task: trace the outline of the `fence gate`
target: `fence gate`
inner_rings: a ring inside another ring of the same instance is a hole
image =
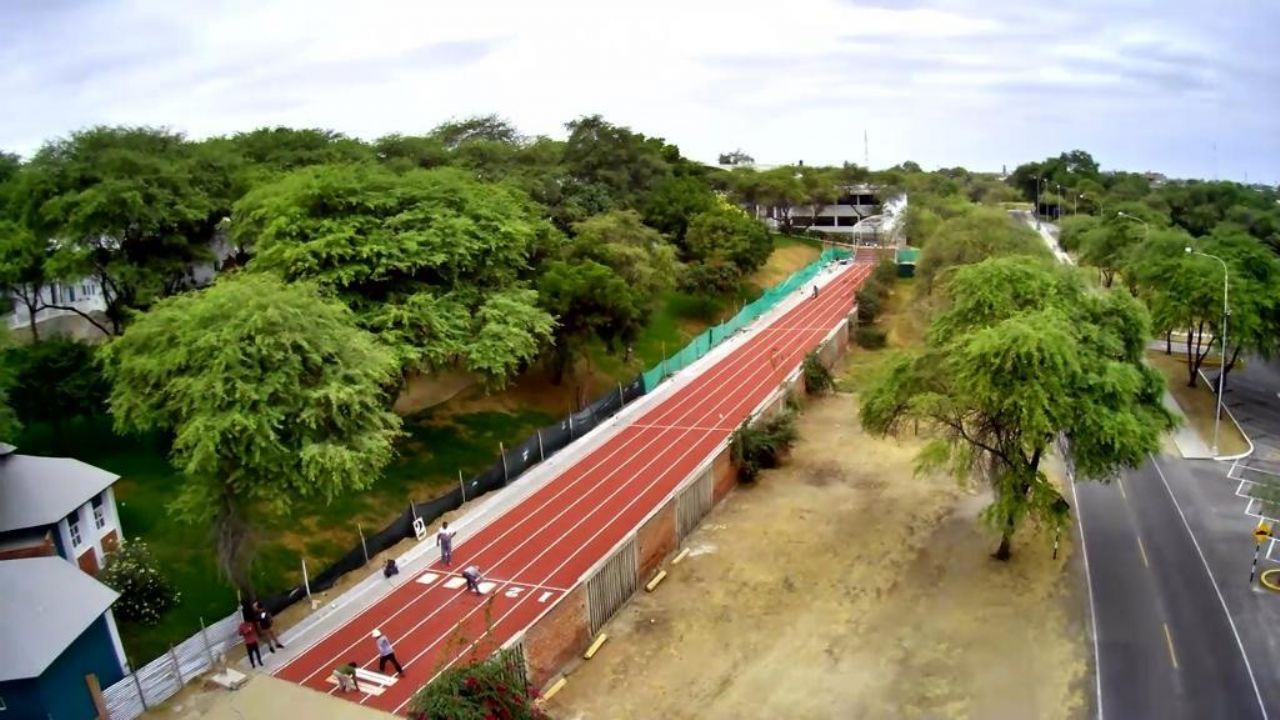
[[[678,541],[682,542],[697,526],[710,510],[713,503],[713,482],[712,472],[709,467],[677,497],[677,521]]]
[[[587,604],[593,637],[621,607],[635,591],[638,584],[637,563],[635,538],[633,536],[611,557],[587,583]]]

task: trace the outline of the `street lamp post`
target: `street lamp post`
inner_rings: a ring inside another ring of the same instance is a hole
[[[1229,314],[1229,272],[1228,267],[1223,259],[1215,255],[1194,250],[1191,246],[1187,246],[1185,251],[1189,254],[1199,255],[1217,260],[1222,266],[1224,273],[1223,309],[1222,314],[1220,346],[1221,350],[1214,429],[1214,437],[1212,451],[1216,457],[1219,453],[1219,432],[1223,401],[1223,394],[1226,365],[1227,337],[1227,325]]]
[[[1123,211],[1117,211],[1117,217],[1123,217],[1127,219],[1135,221],[1143,225],[1144,229],[1144,240],[1149,239],[1149,224],[1145,221],[1132,215],[1128,214]]]

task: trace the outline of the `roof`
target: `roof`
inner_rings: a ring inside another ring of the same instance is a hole
[[[119,476],[74,459],[9,454],[0,456],[0,532],[5,532],[53,524],[113,484]]]
[[[109,608],[119,595],[59,556],[0,561],[0,629],[0,646],[8,649],[0,654],[0,682],[37,677],[95,621]]]

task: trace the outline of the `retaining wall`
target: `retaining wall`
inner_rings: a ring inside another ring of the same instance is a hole
[[[525,632],[508,643],[507,647],[523,648],[529,680],[536,688],[545,686],[583,653],[601,627],[624,606],[626,601],[653,576],[713,507],[736,486],[736,470],[727,441],[708,457],[616,547],[591,570],[567,596],[537,619]],[[752,413],[753,423],[785,410],[788,395],[798,396],[804,392],[802,373],[797,369],[779,382],[777,389]],[[829,367],[834,367],[848,352],[849,326],[846,318],[841,320],[819,347],[819,358]]]

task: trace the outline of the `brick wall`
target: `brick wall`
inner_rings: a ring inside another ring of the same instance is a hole
[[[713,496],[716,503],[720,502],[736,484],[736,469],[732,463],[730,451],[726,448],[715,459],[712,465],[713,481]]]
[[[637,531],[637,542],[638,576],[642,583],[646,582],[658,568],[664,558],[676,548],[676,502],[674,498]]]
[[[530,682],[536,687],[542,687],[565,665],[586,649],[589,643],[589,622],[586,605],[586,585],[579,585],[561,600],[526,633],[524,647]]]

